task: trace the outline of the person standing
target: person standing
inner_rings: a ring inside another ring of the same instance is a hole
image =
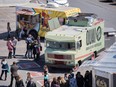
[[[12,40],[11,42],[11,38],[9,38],[7,42],[7,46],[9,51],[8,58],[12,58],[13,45]]]
[[[62,78],[61,76],[61,80],[60,87],[67,87],[66,81],[63,76]]]
[[[48,77],[48,73],[46,72],[44,72],[44,86],[46,87],[50,87],[49,78]]]
[[[27,76],[25,83],[27,84],[31,79],[32,78],[30,72],[29,73],[28,71]]]
[[[60,85],[59,85],[56,77],[53,77],[53,79],[51,83],[51,87],[60,87]]]
[[[11,73],[11,81],[9,87],[12,87],[13,81],[14,77],[15,79],[15,81],[18,76],[18,71],[19,67],[17,66],[16,62],[12,62],[14,63],[12,64],[10,69]]]
[[[72,87],[77,87],[77,83],[75,77],[74,79],[74,74],[71,74],[71,76],[69,80],[69,86]]]
[[[15,54],[16,52],[16,46],[18,41],[14,36],[12,41],[13,45],[13,57],[16,58]]]
[[[26,39],[27,48],[26,46],[27,49],[25,55],[26,59],[28,54],[28,58],[32,58],[32,49],[33,37],[30,33],[29,35]]]
[[[32,46],[33,50],[33,55],[34,59],[36,59],[40,58],[40,47],[37,41],[38,40],[34,40],[33,47]]]
[[[77,72],[76,76],[77,86],[79,87],[83,87],[84,85],[84,79],[80,72]]]
[[[92,70],[90,70],[89,77],[89,87],[92,87]]]
[[[84,79],[85,83],[85,87],[89,87],[89,78],[90,72],[87,70],[85,73]]]
[[[20,76],[17,76],[16,81],[15,87],[24,87],[24,85],[23,81]]]
[[[11,23],[7,22],[7,39],[11,38],[11,29],[10,24]]]
[[[28,82],[26,87],[37,87],[35,82],[31,79],[33,79],[32,77]]]
[[[5,72],[5,79],[4,80],[8,79],[7,78],[7,73],[9,69],[9,67],[7,61],[4,59],[3,58],[1,62],[2,66],[2,72],[0,78],[1,81],[2,79],[2,77]]]

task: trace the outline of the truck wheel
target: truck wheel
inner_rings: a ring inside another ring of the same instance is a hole
[[[80,59],[78,62],[79,66],[83,63],[82,62]]]
[[[96,59],[97,56],[97,52],[95,50],[94,55]]]

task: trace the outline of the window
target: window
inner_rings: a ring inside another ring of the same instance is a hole
[[[60,23],[60,25],[65,25],[65,18],[58,18]]]
[[[66,50],[75,50],[75,43],[73,42],[60,42],[50,41],[46,41],[46,47],[49,48],[55,49]]]
[[[81,49],[79,48],[82,47],[82,40],[81,40],[77,42],[77,49]]]

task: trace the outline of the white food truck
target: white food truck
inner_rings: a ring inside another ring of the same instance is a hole
[[[85,73],[88,69],[88,71],[92,70],[92,75],[93,73],[92,77],[93,85],[92,87],[116,87],[116,82],[115,84],[116,78],[116,41],[111,47],[104,51],[104,53],[98,57],[100,59],[98,60],[93,60],[85,61],[78,69],[79,73],[80,71],[83,76],[84,76]]]
[[[94,56],[96,57],[98,52],[100,52],[104,47],[104,20],[99,18],[97,18],[95,14],[87,13],[79,13],[79,14],[73,17],[74,16],[70,17],[69,16],[69,20],[67,25],[62,26],[55,30],[53,30],[49,32],[45,35],[46,43],[45,57],[45,61],[46,65],[50,66],[51,67],[64,67],[69,68],[73,67],[78,64],[78,61],[83,61],[89,59],[91,59],[92,56]]]
[[[93,83],[93,86],[91,87],[116,87],[116,67],[115,69],[113,68],[95,68],[92,70],[93,76],[93,81],[92,79]]]

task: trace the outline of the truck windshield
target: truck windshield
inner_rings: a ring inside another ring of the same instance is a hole
[[[49,48],[55,49],[68,50],[75,50],[75,42],[60,42],[50,41],[46,41],[46,47]]]

